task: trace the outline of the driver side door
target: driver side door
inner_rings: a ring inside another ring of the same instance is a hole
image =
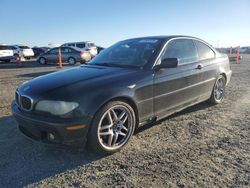
[[[48,52],[47,53],[46,58],[48,62],[58,62],[59,51],[58,48],[53,48],[55,49],[52,49]]]
[[[178,66],[174,68],[164,68],[159,70],[155,72],[153,79],[154,85],[153,89],[154,95],[154,113],[156,117],[160,118],[166,116],[195,102],[198,101],[201,93],[201,88],[199,87],[199,83],[202,78],[201,72],[197,69],[198,61],[198,56],[197,51],[192,39],[184,39],[174,39],[169,42],[168,43],[157,63],[160,64],[162,59],[169,58],[178,58]]]

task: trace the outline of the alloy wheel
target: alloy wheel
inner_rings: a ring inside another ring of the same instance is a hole
[[[74,65],[75,63],[75,59],[73,58],[69,58],[68,61],[70,65]]]
[[[132,121],[131,114],[128,108],[122,105],[117,105],[108,109],[102,116],[99,122],[98,129],[98,140],[102,147],[108,150],[113,150],[117,149],[121,147],[126,143],[129,138],[131,134],[133,129],[132,125]]]
[[[219,101],[223,99],[224,95],[224,91],[225,85],[223,78],[219,78],[221,79],[218,79],[215,85],[214,91],[214,95],[215,99]]]
[[[39,63],[43,65],[47,63],[46,62],[45,58],[40,58],[39,61]]]

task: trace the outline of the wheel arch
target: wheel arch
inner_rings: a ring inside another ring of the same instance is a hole
[[[117,96],[119,97],[114,97],[106,101],[101,105],[98,107],[94,114],[94,117],[97,113],[97,112],[107,104],[113,101],[121,101],[126,103],[130,105],[134,111],[136,120],[136,124],[135,129],[137,129],[139,124],[139,117],[138,108],[135,102],[131,97],[125,96]]]
[[[76,58],[72,56],[69,56],[67,59],[67,61],[71,58],[75,60],[76,62]]]
[[[227,76],[225,72],[223,72],[219,74],[221,75],[225,78],[226,84],[227,82]]]

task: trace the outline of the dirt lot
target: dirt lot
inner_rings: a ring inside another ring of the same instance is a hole
[[[59,70],[52,66],[38,67],[26,65],[22,68],[9,67],[0,65],[0,187],[87,187],[174,187],[250,187],[250,56],[243,56],[243,60],[238,65],[232,64],[233,75],[230,83],[227,88],[226,98],[222,104],[215,106],[211,106],[206,103],[199,104],[153,125],[147,126],[139,130],[128,145],[120,152],[110,156],[104,157],[93,154],[83,149],[75,149],[64,147],[54,147],[34,142],[26,138],[18,131],[16,123],[11,115],[10,104],[14,97],[15,88],[23,82],[37,76]]]

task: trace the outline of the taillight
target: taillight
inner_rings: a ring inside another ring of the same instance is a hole
[[[84,53],[82,50],[80,53],[80,55],[81,57]]]

